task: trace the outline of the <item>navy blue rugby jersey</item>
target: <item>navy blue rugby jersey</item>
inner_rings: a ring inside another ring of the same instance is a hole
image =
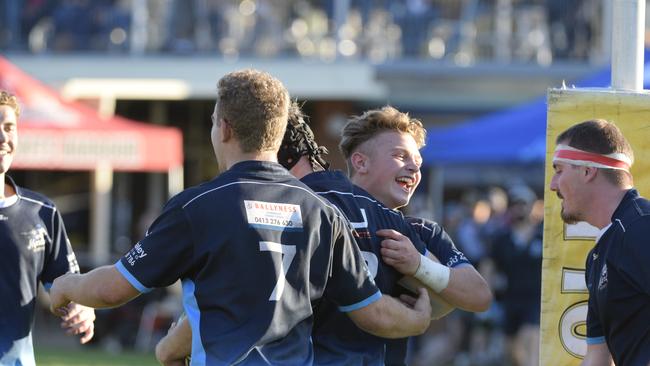
[[[381,294],[367,274],[367,267],[355,245],[349,225],[337,210],[291,175],[279,163],[247,161],[237,164],[213,180],[184,191],[169,201],[160,217],[152,224],[145,238],[136,244],[115,266],[141,293],[155,287],[171,285],[178,278],[182,279],[185,310],[193,332],[192,365],[249,364],[297,365],[310,364],[313,358],[311,335],[313,319],[312,305],[324,296],[348,311],[361,308],[380,298]]]
[[[68,272],[79,272],[79,267],[69,242],[61,216],[52,201],[40,194],[17,186],[7,175],[5,180],[15,188],[17,195],[4,200],[4,204],[0,208],[0,269],[0,293],[4,297],[0,304],[0,365],[34,365],[34,359],[31,334],[38,284],[39,280],[48,290],[55,278]]]
[[[301,179],[308,186],[321,196],[326,198],[343,212],[355,230],[356,241],[377,285],[383,293],[395,295],[403,291],[396,282],[404,276],[390,266],[383,263],[380,251],[383,238],[376,235],[376,231],[382,229],[392,229],[409,236],[420,253],[426,253],[425,244],[405,219],[401,212],[387,208],[363,189],[354,185],[341,171],[321,171],[309,174]],[[386,340],[361,331],[335,304],[325,301],[318,306],[313,334],[316,365],[348,365],[384,365]]]
[[[441,226],[436,222],[422,218],[408,217],[404,217],[407,221],[426,245],[426,250],[430,252],[438,258],[441,263],[451,268],[456,267],[471,265],[464,253],[457,249],[451,238]],[[407,339],[393,339],[386,342],[386,354],[385,365],[395,366],[398,365],[405,365],[408,345]]]
[[[420,238],[425,242],[427,251],[431,252],[435,257],[439,259],[441,263],[451,268],[459,266],[472,265],[464,253],[457,249],[452,239],[442,227],[436,222],[422,218],[406,217],[406,220],[417,233]]]
[[[609,227],[602,235],[586,258],[586,281],[589,292],[587,323],[587,343],[592,344],[606,342],[616,365],[647,365],[650,360],[650,201],[638,195],[636,189],[631,189],[626,194],[612,216],[612,222]]]

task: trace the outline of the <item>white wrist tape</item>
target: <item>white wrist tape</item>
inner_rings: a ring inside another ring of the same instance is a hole
[[[420,265],[414,275],[415,278],[419,280],[428,287],[439,293],[448,286],[450,275],[450,270],[447,266],[437,263],[423,255],[421,255]]]

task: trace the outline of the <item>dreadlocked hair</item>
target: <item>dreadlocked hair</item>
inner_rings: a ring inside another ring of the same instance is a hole
[[[309,126],[305,121],[305,116],[297,102],[293,101],[290,106],[286,131],[281,144],[278,154],[278,162],[287,169],[291,169],[303,155],[308,157],[313,169],[319,170],[322,169],[328,170],[330,164],[325,160],[323,156],[329,153],[325,147],[317,145],[312,131]]]

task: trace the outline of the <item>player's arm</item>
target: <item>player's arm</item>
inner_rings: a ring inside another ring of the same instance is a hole
[[[487,310],[492,300],[492,295],[486,282],[480,274],[469,264],[451,268],[444,265],[429,251],[425,257],[418,251],[408,237],[394,230],[384,229],[375,233],[385,238],[382,242],[382,247],[381,251],[383,260],[405,276],[413,276],[453,306],[467,311],[478,312]]]
[[[191,329],[187,317],[182,317],[176,325],[172,325],[167,335],[160,340],[156,346],[155,351],[155,355],[157,359],[162,365],[169,366],[185,366],[185,360],[191,353],[192,336]]]
[[[427,292],[424,288],[419,289],[419,297],[410,301],[412,308],[392,297],[384,295],[378,300],[364,307],[351,311],[347,313],[353,322],[360,328],[366,332],[384,338],[401,338],[423,334],[429,326],[431,317],[431,308]]]
[[[125,303],[139,295],[141,293],[130,284],[124,276],[116,269],[115,265],[103,266],[84,274],[74,274],[72,273],[61,276],[54,281],[50,290],[51,303],[50,308],[51,312],[57,315],[65,315],[65,309],[63,308],[71,302],[95,308],[108,308],[118,306]]]
[[[339,305],[339,310],[348,314],[353,322],[363,330],[374,335],[386,338],[401,338],[421,334],[429,327],[431,313],[431,309],[426,291],[421,290],[417,300],[407,298],[409,306],[387,295],[382,295],[370,276],[369,270],[353,237],[351,229],[348,224],[339,218],[333,221],[333,236],[335,240],[332,258],[332,270],[324,295]]]
[[[601,343],[597,344],[587,344],[587,352],[580,366],[613,366],[614,364],[610,353],[606,343]]]
[[[460,309],[473,312],[482,312],[488,309],[492,300],[492,294],[487,283],[472,265],[464,265],[459,267],[450,268],[450,277],[448,285],[445,289],[440,292],[441,297]]]

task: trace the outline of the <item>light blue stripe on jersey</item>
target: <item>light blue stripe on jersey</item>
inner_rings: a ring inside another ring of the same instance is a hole
[[[53,283],[51,282],[47,282],[49,283],[43,283],[43,285],[44,289],[48,292],[50,291],[50,287],[51,288]]]
[[[342,312],[348,312],[360,309],[367,306],[372,303],[378,300],[382,297],[382,295],[380,291],[378,291],[373,295],[360,302],[350,305],[345,306],[341,306],[337,309]]]
[[[152,289],[145,286],[134,277],[126,268],[122,263],[121,260],[118,260],[115,265],[116,269],[121,273],[130,284],[140,292],[143,293],[150,292]]]
[[[605,343],[605,337],[603,336],[599,337],[587,337],[586,340],[587,344],[590,345],[600,344]]]
[[[192,330],[192,340],[191,363],[192,366],[202,366],[206,365],[206,354],[202,343],[200,331],[200,311],[194,294],[195,288],[194,282],[190,280],[183,280],[182,283],[184,308],[190,325]]]

